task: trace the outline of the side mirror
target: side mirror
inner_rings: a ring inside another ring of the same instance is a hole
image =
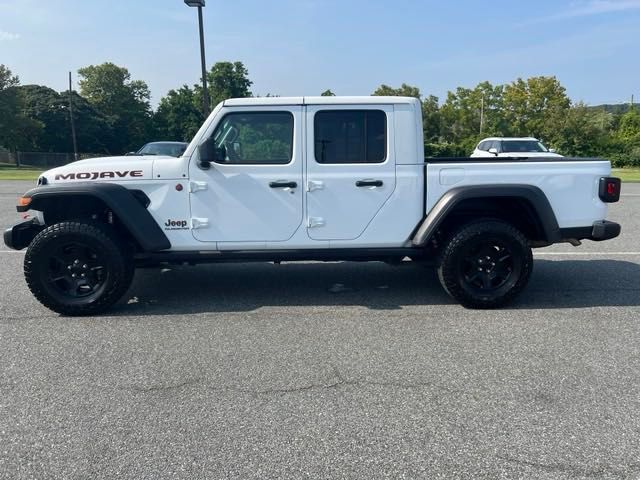
[[[496,156],[498,156],[498,152],[497,148],[493,147],[489,149],[488,152]]]
[[[124,155],[126,156],[129,156],[136,155],[137,152],[131,151],[132,152],[128,152]]]
[[[199,167],[203,169],[209,169],[212,163],[224,163],[226,158],[226,151],[225,147],[216,147],[214,138],[210,137],[198,147],[199,157]]]
[[[552,153],[557,153],[557,150],[553,148],[551,148],[547,150],[549,151],[547,152]]]

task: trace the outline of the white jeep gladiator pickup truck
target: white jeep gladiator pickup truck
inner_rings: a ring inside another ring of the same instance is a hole
[[[435,264],[444,289],[466,308],[496,308],[513,299],[526,285],[533,269],[532,249],[566,241],[578,246],[581,239],[604,240],[619,236],[620,225],[606,220],[607,203],[619,201],[620,180],[611,176],[610,162],[597,159],[522,157],[508,159],[424,158],[421,107],[419,100],[401,97],[300,97],[228,99],[215,108],[181,157],[131,156],[83,160],[47,171],[38,180],[38,186],[24,194],[17,207],[19,212],[32,211],[30,218],[5,231],[4,240],[8,248],[27,249],[23,268],[28,286],[41,303],[58,313],[76,315],[99,313],[116,302],[128,290],[136,267],[235,261],[351,260],[395,262],[404,259]]]

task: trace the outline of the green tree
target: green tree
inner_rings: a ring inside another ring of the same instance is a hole
[[[441,136],[441,117],[438,97],[431,95],[422,100],[422,110],[423,126],[424,142],[435,143],[439,141]]]
[[[212,108],[222,101],[231,98],[243,98],[252,96],[250,88],[253,83],[248,76],[248,71],[242,62],[218,62],[212,66],[207,76],[209,95]],[[194,85],[194,91],[198,104],[202,106],[202,87],[199,85]]]
[[[529,78],[526,81],[520,78],[504,87],[504,113],[506,122],[510,129],[509,134],[521,136],[529,135],[546,140],[554,138],[561,127],[565,117],[571,105],[571,101],[566,94],[566,90],[555,77],[546,77],[542,76]]]
[[[59,93],[48,87],[37,85],[27,85],[18,87],[24,98],[24,113],[30,118],[42,124],[43,128],[39,135],[34,139],[34,150],[52,152],[71,152],[73,148],[70,124],[68,91]],[[107,147],[113,140],[113,135],[105,116],[101,114],[85,99],[76,93],[72,92],[77,141],[79,151],[87,153],[108,153]]]
[[[185,85],[176,90],[170,90],[165,97],[161,99],[157,110],[154,116],[154,122],[159,138],[166,140],[183,141],[190,141],[200,127],[203,121],[202,109],[193,90]]]
[[[371,95],[378,96],[401,96],[414,97],[420,99],[421,95],[420,91],[418,87],[412,86],[404,83],[398,88],[394,88],[390,86],[383,84],[374,91]]]
[[[80,152],[89,153],[110,153],[115,151],[112,146],[116,143],[115,133],[106,116],[94,107],[88,100],[81,96],[74,90],[72,93],[77,142],[78,148]],[[63,96],[68,95],[65,91]]]
[[[506,128],[503,113],[503,86],[495,86],[488,82],[482,82],[472,89],[459,87],[453,92],[448,92],[446,100],[440,109],[442,118],[442,137],[447,142],[457,144],[468,154],[473,148],[480,137],[506,134]]]
[[[11,71],[5,66],[0,64],[0,145],[12,150],[25,149],[33,149],[37,138],[43,129],[43,125],[39,122],[25,115],[25,102],[23,93],[19,87],[19,78],[13,75]]]
[[[435,155],[435,151],[439,149],[433,145],[440,140],[441,132],[441,119],[439,101],[437,97],[430,95],[422,101],[423,130],[425,146],[425,151],[429,155]],[[383,84],[374,91],[372,95],[377,96],[398,96],[413,97],[419,99],[422,97],[419,87],[413,86],[404,83],[398,88],[394,88],[385,84]]]
[[[609,156],[612,160],[615,166],[627,166],[640,167],[640,113],[634,108],[632,108],[620,117],[617,129],[612,136],[611,141],[616,148],[611,150]]]
[[[34,149],[38,151],[61,152],[73,151],[71,139],[68,104],[63,97],[54,90],[45,86],[35,85],[26,85],[18,87],[21,92],[24,102],[24,111],[27,116],[41,123],[43,127],[41,132],[34,141]]]
[[[332,91],[331,89],[328,89],[321,93],[321,96],[336,96]]]
[[[15,87],[19,85],[19,80],[18,76],[14,75],[4,64],[0,64],[0,90],[4,90],[11,87]]]
[[[602,112],[594,112],[581,102],[567,110],[562,122],[558,126],[558,130],[550,140],[552,146],[564,155],[573,156],[600,156],[603,152],[607,150],[607,144],[610,136],[607,124],[602,117]]]
[[[151,110],[149,102],[150,94],[147,84],[140,80],[131,80],[131,75],[126,68],[108,62],[100,65],[93,65],[79,69],[78,72],[81,78],[79,82],[81,95],[87,99],[98,111],[105,115],[114,133],[114,139],[109,148],[112,153],[121,152],[137,148],[142,144],[149,140],[151,132]]]
[[[633,144],[637,143],[640,144],[640,112],[635,109],[631,109],[623,115],[620,119],[619,125],[616,133],[617,137],[626,142]]]

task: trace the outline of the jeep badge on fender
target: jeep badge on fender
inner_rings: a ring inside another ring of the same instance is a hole
[[[394,264],[406,259],[435,265],[444,291],[467,308],[497,308],[513,300],[527,286],[533,267],[532,250],[564,241],[577,246],[584,239],[603,241],[620,235],[621,225],[606,220],[608,205],[620,199],[620,182],[611,175],[611,162],[602,159],[532,156],[477,158],[423,158],[422,107],[415,97],[274,97],[228,99],[216,107],[181,157],[128,156],[85,160],[49,170],[40,176],[39,186],[23,194],[17,211],[30,213],[30,218],[5,231],[4,240],[9,249],[26,249],[24,269],[27,285],[38,300],[53,311],[68,315],[87,315],[101,313],[120,299],[130,287],[136,267],[222,262],[318,260],[335,261],[382,261]],[[559,261],[552,268],[563,268]]]
[[[172,220],[168,219],[164,224],[166,230],[182,229],[186,229],[188,224],[189,223],[185,220]]]

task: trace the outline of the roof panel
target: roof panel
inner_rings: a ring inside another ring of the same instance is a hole
[[[382,104],[412,104],[418,102],[417,98],[409,97],[381,96],[312,96],[310,97],[264,97],[242,98],[227,99],[224,103],[225,106],[250,106],[273,105],[300,105],[304,104],[313,105],[317,104],[322,105]]]

